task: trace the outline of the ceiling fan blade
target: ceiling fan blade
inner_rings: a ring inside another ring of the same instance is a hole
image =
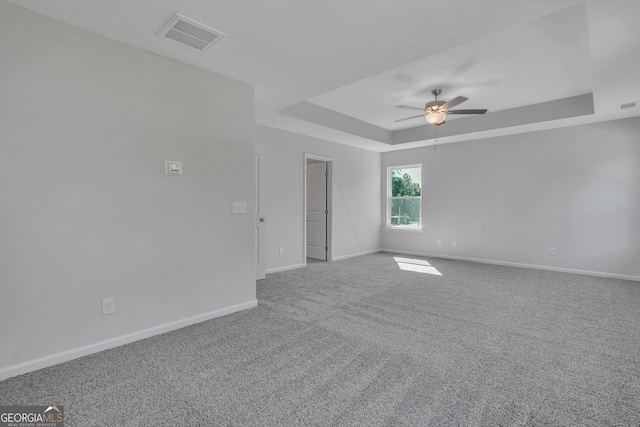
[[[424,114],[420,114],[422,115],[418,115],[405,118],[393,121],[395,122],[393,123],[398,122],[411,119],[419,117],[424,117]]]
[[[443,108],[449,109],[450,108],[460,104],[468,100],[468,98],[460,96],[457,97],[451,100],[444,104]]]
[[[423,110],[424,112],[424,107],[417,107],[401,105],[398,105],[395,107],[400,108],[405,108],[414,109]]]
[[[487,109],[467,109],[465,110],[449,110],[448,109],[447,114],[485,114],[487,111]]]

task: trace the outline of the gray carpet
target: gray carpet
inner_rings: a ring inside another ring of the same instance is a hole
[[[640,283],[439,259],[428,259],[442,276],[401,270],[391,254],[377,254],[331,263],[316,263],[302,269],[272,274],[258,284],[258,307],[0,382],[0,404],[64,404],[67,426],[216,426],[326,425],[341,426],[640,426]]]

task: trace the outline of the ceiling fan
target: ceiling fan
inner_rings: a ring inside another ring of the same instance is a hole
[[[488,111],[484,109],[448,110],[450,108],[460,104],[468,100],[466,97],[459,96],[447,102],[439,101],[437,96],[441,94],[441,89],[435,89],[430,92],[435,96],[435,101],[433,101],[426,103],[424,108],[409,106],[399,105],[398,108],[406,108],[423,110],[423,114],[417,115],[393,121],[398,122],[419,117],[424,117],[427,122],[431,124],[438,125],[444,124],[447,114],[484,114]]]

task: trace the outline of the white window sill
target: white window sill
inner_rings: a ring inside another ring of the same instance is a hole
[[[403,232],[420,233],[424,233],[424,229],[423,228],[419,228],[399,227],[395,227],[385,226],[384,225],[383,230],[388,231],[398,231]]]

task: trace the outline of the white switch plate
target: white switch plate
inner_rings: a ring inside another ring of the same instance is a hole
[[[456,240],[452,240],[452,245],[454,248],[457,244]]]
[[[549,250],[549,254],[552,255],[556,255],[556,248],[554,247],[550,247]]]
[[[245,202],[233,202],[232,205],[232,213],[237,214],[243,214],[247,212],[247,203]]]

